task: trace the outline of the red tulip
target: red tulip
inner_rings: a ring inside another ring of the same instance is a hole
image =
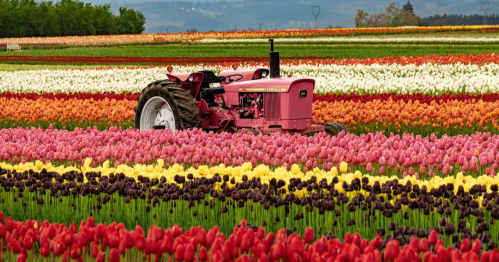
[[[194,259],[194,248],[191,244],[187,244],[184,253],[184,261],[189,262],[193,261]]]
[[[203,261],[203,262],[208,260],[208,258],[207,249],[203,246],[202,246],[199,251],[198,256],[199,261]]]
[[[264,228],[260,226],[260,228],[259,226],[256,233],[256,237],[261,240],[261,239],[265,238],[265,230]]]
[[[120,255],[118,250],[114,248],[112,249],[111,250],[109,256],[109,262],[119,262],[120,260]]]
[[[353,244],[351,244],[348,246],[347,257],[349,261],[355,261],[356,258],[360,256],[360,251],[357,245]]]
[[[33,240],[31,236],[26,236],[23,240],[23,248],[27,250],[31,250],[33,247]]]
[[[433,254],[429,251],[425,251],[423,255],[423,261],[425,262],[429,262],[430,258],[432,255]]]
[[[419,250],[422,252],[424,252],[429,251],[428,242],[429,241],[425,238],[424,237],[421,241],[421,242],[419,246]]]
[[[315,238],[314,232],[312,228],[308,227],[305,230],[304,237],[304,241],[308,244],[310,244],[314,242]]]
[[[267,234],[266,240],[268,245],[272,244],[274,241],[274,234],[275,233],[271,232]],[[267,250],[269,250],[268,248]]]
[[[369,253],[367,254],[363,254],[361,257],[360,262],[374,262],[375,260],[374,261],[374,257],[373,253]]]
[[[175,225],[172,227],[173,235],[175,238],[183,234],[183,230],[180,226],[176,225]]]
[[[223,240],[220,238],[216,238],[212,244],[210,248],[211,248],[212,252],[214,250],[221,250],[223,244]]]
[[[462,255],[460,250],[459,249],[455,249],[451,251],[451,255],[450,257],[451,259],[449,260],[454,261],[460,261],[462,259]]]
[[[55,245],[53,249],[54,253],[54,255],[58,256],[62,255],[65,251],[66,247],[62,242],[58,241]]]
[[[471,244],[468,238],[464,238],[461,243],[460,246],[461,253],[462,252],[466,252],[471,249],[470,248]]]
[[[436,253],[437,257],[437,261],[446,261],[447,259],[447,253],[446,249],[443,248],[439,249]]]
[[[101,251],[99,251],[96,258],[96,262],[105,262],[105,256],[103,252]]]
[[[21,253],[21,246],[19,242],[15,239],[11,239],[8,243],[8,247],[10,248],[13,253],[17,254]]]
[[[127,249],[125,240],[124,240],[120,241],[120,243],[118,249],[119,253],[123,255],[127,253],[126,252]]]
[[[241,250],[242,252],[246,252],[250,249],[253,244],[250,236],[247,235],[249,234],[245,234],[243,237],[241,244]]]
[[[2,224],[0,224],[0,238],[5,238],[7,231],[6,227]]]
[[[90,239],[88,234],[87,231],[80,231],[78,235],[79,237],[79,242],[81,246],[88,246],[89,242],[90,244]]]
[[[234,244],[238,247],[240,247],[244,233],[245,232],[241,229],[243,228],[238,227],[232,235],[234,236]]]
[[[77,230],[76,223],[74,222],[72,222],[69,228],[69,231],[74,234],[78,231]]]
[[[490,260],[489,260],[490,262],[499,261],[499,252],[497,248],[494,248],[490,253]]]
[[[360,247],[361,239],[361,237],[359,233],[354,233],[352,237],[352,244],[353,244],[357,245],[357,247]]]
[[[107,236],[107,241],[108,245],[112,248],[118,248],[120,241],[119,237],[118,232],[114,232],[108,235]]]
[[[361,243],[360,244],[360,249],[361,253],[364,253],[365,248],[368,246],[369,246],[369,241],[366,239],[362,239]]]
[[[419,252],[419,239],[415,237],[416,238],[414,238],[410,241],[409,245],[415,252]]]
[[[228,240],[223,246],[221,252],[222,250],[221,256],[222,260],[226,262],[230,261],[232,257],[231,252],[230,242]]]
[[[7,230],[7,231],[11,232],[12,231],[14,227],[14,222],[13,224],[12,219],[11,217],[7,217],[6,221],[5,222],[5,226]]]
[[[17,257],[16,262],[25,262],[26,260],[26,256],[25,254],[21,254]]]
[[[74,237],[73,233],[69,232],[67,232],[62,235],[62,240],[64,244],[68,247],[72,245],[74,241]]]
[[[486,252],[483,252],[480,258],[480,262],[487,262],[491,261],[490,258],[490,253]]]
[[[91,228],[94,228],[95,226],[95,222],[93,218],[94,217],[89,217],[88,216],[86,225]]]
[[[96,226],[95,231],[95,236],[96,240],[102,239],[105,235],[106,234],[105,229],[103,224],[100,223]]]
[[[129,232],[124,232],[121,237],[121,242],[124,242],[126,249],[130,249],[134,247],[134,239],[131,233]]]
[[[196,234],[196,239],[198,243],[204,246],[206,246],[207,240],[207,233],[205,229],[203,228],[198,228],[197,235]]]
[[[45,244],[41,246],[40,251],[40,255],[43,257],[47,257],[49,256],[51,251],[50,250],[50,246],[47,244]]]
[[[183,260],[185,248],[183,244],[181,244],[177,246],[175,251],[175,255],[174,257],[176,261],[181,261]]]
[[[428,243],[431,247],[432,246],[436,245],[437,241],[438,232],[436,230],[432,230],[429,235],[428,239]]]
[[[479,254],[481,250],[481,243],[479,239],[477,238],[476,238],[473,243],[471,249],[473,251],[477,254]]]
[[[463,258],[464,260],[469,261],[479,261],[479,256],[473,251],[471,250],[469,251],[465,253],[464,252]]]
[[[395,240],[392,240],[388,242],[385,249],[385,255],[384,257],[386,261],[394,261],[397,257],[400,251],[399,242]]]
[[[205,246],[209,248],[210,248],[215,240],[216,236],[214,231],[210,229],[206,236],[206,241]],[[172,237],[173,239],[173,236]]]
[[[148,237],[148,240],[147,240],[144,252],[147,254],[153,254],[157,252],[158,250],[158,244],[154,238],[149,239]]]
[[[374,251],[374,261],[377,262],[381,262],[382,258],[382,255],[380,251],[376,249]]]
[[[250,258],[249,258],[248,254],[245,254],[243,255],[236,260],[236,262],[250,262]]]
[[[269,260],[266,254],[264,253],[262,254],[261,255],[259,261],[260,262],[269,262]]]
[[[281,259],[284,260],[286,256],[286,249],[283,243],[284,242],[278,241],[270,248],[270,259],[274,261]]]
[[[91,249],[91,255],[93,258],[97,258],[97,257],[99,253],[99,251],[97,242],[92,242]]]
[[[143,251],[145,249],[146,243],[145,239],[143,235],[136,235],[134,240],[135,248],[140,251]]]
[[[72,259],[76,259],[80,258],[82,253],[81,246],[77,244],[74,244],[71,248],[70,252],[70,256]]]
[[[352,242],[352,234],[351,236],[350,232],[347,232],[344,237],[344,241],[343,239],[344,244],[351,244]]]

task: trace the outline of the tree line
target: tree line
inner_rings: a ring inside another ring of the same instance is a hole
[[[471,15],[453,14],[449,15],[445,14],[443,15],[438,15],[430,16],[423,19],[433,26],[454,25],[452,26],[459,25],[482,25],[484,20],[484,15],[475,14]],[[488,24],[495,25],[499,24],[499,15],[493,14],[487,16],[487,20]]]
[[[394,2],[389,4],[386,8],[385,13],[381,13],[375,14],[370,15],[362,9],[358,9],[358,12],[355,16],[355,21],[356,27],[387,27],[410,26],[426,26],[429,24],[427,22],[414,14],[414,8],[412,4],[408,1],[402,8],[397,8]]]
[[[98,5],[93,5],[75,0],[62,0],[54,4],[52,1],[45,1],[35,2],[35,0],[0,0],[0,38],[11,37],[33,37],[56,36],[108,35],[113,34],[138,34],[144,32],[145,17],[142,12],[124,7],[119,7],[119,15],[114,15],[110,9],[110,4]]]

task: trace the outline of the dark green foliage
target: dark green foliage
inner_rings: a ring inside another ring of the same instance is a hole
[[[448,14],[441,15],[437,15],[424,18],[422,19],[429,23],[428,24],[432,26],[447,25],[483,25],[483,15],[476,14],[472,15],[455,14],[447,15]],[[488,24],[494,25],[499,23],[499,15],[493,14],[487,16]]]
[[[411,14],[412,15],[414,15],[414,8],[412,4],[411,4],[409,0],[403,7],[402,9],[407,12]]]
[[[29,37],[62,36],[97,35],[120,34],[134,34],[144,32],[145,17],[141,12],[124,7],[120,9],[120,14],[116,16],[111,12],[109,4],[92,6],[90,3],[86,3],[75,0],[62,0],[54,4],[52,1],[35,2],[34,0],[0,0],[0,37]]]

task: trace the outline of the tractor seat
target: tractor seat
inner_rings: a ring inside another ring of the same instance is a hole
[[[205,86],[204,84],[208,84],[208,88],[210,83],[219,83],[222,77],[217,77],[214,72],[210,71],[199,71],[199,72],[204,74],[204,77],[202,82],[203,84],[203,86]]]

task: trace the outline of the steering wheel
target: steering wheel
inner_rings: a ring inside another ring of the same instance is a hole
[[[234,75],[222,76],[219,80],[220,83],[228,84],[232,82],[241,80],[243,77],[243,75],[239,74],[232,74]],[[238,77],[237,79],[233,79],[232,77]],[[228,82],[226,81],[228,78]]]

